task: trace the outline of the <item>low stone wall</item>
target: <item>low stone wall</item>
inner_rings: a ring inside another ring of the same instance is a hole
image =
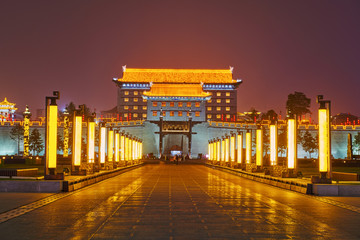
[[[211,167],[233,174],[252,180],[260,182],[274,186],[290,190],[305,194],[312,194],[312,184],[302,184],[292,180],[288,179],[281,179],[273,177],[266,175],[260,175],[255,173],[245,172],[240,170],[224,167],[218,166],[214,166],[210,164],[206,164],[206,166]]]

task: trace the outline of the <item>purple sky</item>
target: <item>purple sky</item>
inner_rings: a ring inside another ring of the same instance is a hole
[[[110,109],[116,105],[116,87],[111,78],[121,76],[122,64],[134,68],[226,68],[234,66],[234,79],[242,78],[243,82],[238,91],[238,111],[247,111],[252,107],[264,112],[271,109],[284,114],[287,95],[296,91],[303,92],[312,99],[312,112],[317,110],[315,98],[319,94],[332,101],[332,113],[347,112],[360,116],[360,1],[333,1],[329,0],[305,1],[243,1],[239,0],[229,1],[196,1],[138,1],[134,0],[124,1],[102,1],[78,0],[74,1],[2,0],[0,4],[0,100],[6,97],[22,111],[27,103],[32,111],[44,107],[45,96],[50,96],[53,90],[59,90],[61,94],[60,107],[71,101],[80,104],[84,103],[98,111]]]

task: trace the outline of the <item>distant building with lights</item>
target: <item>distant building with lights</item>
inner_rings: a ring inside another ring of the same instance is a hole
[[[241,84],[241,80],[233,80],[233,68],[224,69],[147,69],[127,68],[123,66],[123,77],[112,79],[118,87],[118,95],[116,116],[119,121],[142,120],[158,126],[153,129],[159,136],[158,150],[160,154],[169,154],[169,149],[176,149],[179,145],[187,154],[191,154],[192,139],[193,134],[203,134],[203,130],[195,132],[193,126],[212,121],[235,122],[237,118],[237,87]]]
[[[0,102],[0,115],[1,121],[14,121],[15,115],[15,111],[18,109],[14,107],[17,104],[9,102],[6,97],[5,97],[4,101]]]

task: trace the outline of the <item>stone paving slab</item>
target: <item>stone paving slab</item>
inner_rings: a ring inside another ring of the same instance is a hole
[[[334,199],[306,195],[238,177],[234,175],[199,165],[162,165],[145,166],[71,193],[57,200],[0,224],[1,237],[5,239],[360,239],[359,227],[360,213],[350,208],[351,201],[344,205]]]

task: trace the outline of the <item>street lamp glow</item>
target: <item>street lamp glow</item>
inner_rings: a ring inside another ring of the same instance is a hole
[[[270,125],[270,163],[271,165],[275,165],[277,164],[278,154],[278,143],[277,145],[278,137],[278,132],[277,125]]]
[[[100,144],[99,151],[100,163],[103,164],[105,163],[105,159],[106,145],[106,129],[105,127],[101,127],[100,130],[100,141],[99,146]]]
[[[225,162],[229,162],[229,149],[230,151],[229,146],[229,139],[227,136],[225,139]]]
[[[82,116],[76,116],[74,117],[73,126],[73,138],[72,157],[74,166],[80,166],[81,164],[81,152],[82,134]]]
[[[46,150],[47,168],[56,168],[57,162],[57,119],[58,109],[57,105],[48,105],[47,108],[47,129],[46,134],[47,132],[46,141]]]
[[[107,149],[108,155],[108,161],[111,162],[113,161],[113,156],[114,140],[114,132],[113,130],[109,130],[108,133],[108,151]]]
[[[225,139],[221,140],[221,161],[225,161],[225,140],[223,140]]]
[[[258,166],[262,166],[263,164],[263,133],[262,129],[257,129],[256,132],[256,165]]]
[[[248,132],[246,134],[246,163],[249,164],[251,163],[251,150],[252,152],[251,145],[252,145],[251,142],[251,134],[252,133]]]
[[[319,171],[322,172],[329,172],[330,154],[330,144],[329,131],[330,133],[329,124],[329,111],[326,109],[319,109],[318,113],[319,115]]]
[[[91,121],[89,121],[88,124],[88,128],[87,145],[87,153],[88,163],[94,163],[95,155],[95,122]]]
[[[235,136],[232,135],[230,138],[230,161],[233,162],[235,161]]]
[[[122,135],[120,137],[120,149],[121,147],[120,154],[120,160],[123,161],[125,160],[125,137],[126,136]]]
[[[237,138],[237,163],[242,163],[242,151],[243,141],[243,137],[241,133],[238,133]]]
[[[129,159],[129,139],[126,135],[125,140],[125,160],[128,161]]]
[[[119,162],[119,151],[120,143],[119,140],[120,142],[120,137],[119,135],[121,134],[117,133],[115,135],[115,162]]]
[[[288,150],[287,148],[288,154],[288,169],[295,169],[296,167],[296,159],[297,155],[296,142],[296,124],[295,119],[288,119],[288,130],[287,128],[288,134]]]

